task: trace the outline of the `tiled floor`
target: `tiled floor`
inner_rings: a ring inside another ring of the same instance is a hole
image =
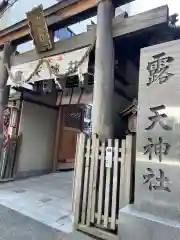
[[[0,204],[17,211],[24,215],[36,220],[49,226],[59,230],[65,233],[69,233],[72,232],[72,184],[73,172],[63,172],[59,173],[56,173],[33,178],[6,183],[0,183]]]

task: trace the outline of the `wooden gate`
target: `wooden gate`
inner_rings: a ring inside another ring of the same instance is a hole
[[[132,187],[130,179],[132,175],[132,167],[133,163],[132,158],[133,151],[132,146],[132,136],[127,136],[125,140],[114,139],[116,140],[109,139],[106,141],[102,141],[94,134],[92,138],[88,138],[85,134],[81,133],[78,137],[77,144],[74,183],[73,193],[74,203],[73,209],[74,211],[74,220],[75,228],[103,239],[116,239],[117,235],[118,225],[119,209],[131,202]]]

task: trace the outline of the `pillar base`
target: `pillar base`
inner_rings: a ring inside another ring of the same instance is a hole
[[[163,239],[164,240],[168,240],[172,239],[175,240],[179,240],[180,238],[180,222],[174,221],[173,221],[159,217],[143,212],[137,211],[134,207],[134,205],[129,205],[124,208],[120,210],[120,216],[118,239],[121,240],[159,240]]]

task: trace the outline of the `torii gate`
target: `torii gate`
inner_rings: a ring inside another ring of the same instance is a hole
[[[114,76],[113,75],[114,55],[113,38],[129,35],[129,33],[136,32],[156,26],[167,24],[169,19],[167,6],[164,6],[157,9],[148,11],[128,18],[125,18],[120,15],[114,18],[114,7],[132,1],[128,0],[123,1],[119,4],[112,0],[102,0],[97,2],[94,0],[79,1],[75,0],[63,1],[45,10],[46,21],[50,31],[56,29],[57,23],[68,24],[73,17],[76,21],[81,17],[83,18],[85,12],[93,14],[97,11],[97,26],[92,27],[91,31],[86,32],[68,39],[60,41],[54,44],[54,48],[48,52],[40,53],[33,51],[15,56],[11,53],[14,51],[14,46],[21,42],[30,38],[30,31],[26,19],[0,32],[0,45],[4,47],[1,67],[0,86],[1,90],[0,99],[0,119],[2,120],[4,105],[7,105],[7,99],[4,103],[5,96],[4,87],[7,81],[7,72],[4,67],[4,63],[10,64],[10,57],[11,59],[11,65],[15,65],[40,58],[64,52],[66,52],[90,45],[96,38],[96,55],[95,66],[94,89],[93,128],[93,132],[98,134],[104,138],[112,137],[112,116],[111,112]],[[60,13],[61,17],[54,17],[54,13]],[[2,123],[0,126],[0,132],[2,135]]]

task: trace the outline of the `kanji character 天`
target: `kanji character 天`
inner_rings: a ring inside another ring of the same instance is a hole
[[[173,129],[169,126],[165,124],[163,124],[165,123],[161,120],[168,117],[167,116],[166,114],[159,114],[159,112],[158,111],[166,108],[165,107],[164,105],[163,105],[159,105],[161,106],[158,106],[150,108],[150,110],[156,115],[154,116],[148,117],[149,120],[152,121],[152,124],[146,128],[144,129],[149,130],[153,129],[156,124],[159,123],[160,126],[165,130],[171,130]]]

